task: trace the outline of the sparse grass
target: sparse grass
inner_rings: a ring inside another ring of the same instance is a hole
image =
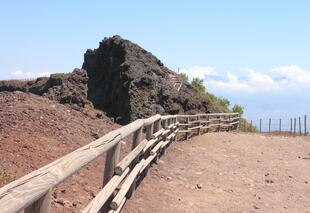
[[[59,194],[59,190],[56,186],[56,188],[53,188],[52,191],[52,196],[55,198],[57,198],[58,192]]]
[[[73,73],[57,73],[55,74],[51,74],[51,78],[58,78],[67,77],[71,75]]]
[[[239,131],[244,132],[250,132],[254,133],[259,132],[256,127],[247,122],[244,118],[240,118]]]
[[[1,170],[0,173],[0,188],[15,180],[16,178],[16,176],[9,173],[5,170]]]

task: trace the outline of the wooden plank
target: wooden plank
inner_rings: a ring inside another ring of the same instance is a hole
[[[194,124],[188,123],[190,124],[184,123],[179,123],[179,126],[192,126]]]
[[[111,205],[110,205],[113,210],[117,210],[120,205],[134,182],[135,182],[137,176],[140,172],[140,168],[141,169],[143,165],[145,160],[143,158],[133,169],[127,177],[121,187],[119,191],[113,200],[112,199]]]
[[[188,130],[195,130],[201,128],[202,126],[201,125],[199,126],[188,128]]]
[[[155,139],[153,139],[149,141],[148,142],[145,147],[144,146],[143,153],[144,153],[156,143],[160,140],[157,138]]]
[[[47,193],[38,200],[26,208],[24,212],[27,213],[49,213],[50,211],[51,206],[52,190],[49,190],[48,193]]]
[[[109,180],[113,177],[114,173],[114,169],[116,165],[119,161],[120,150],[121,146],[121,142],[119,142],[111,149],[107,152],[105,164],[104,173],[103,186],[108,183]]]
[[[189,124],[194,124],[202,122],[202,120],[198,120],[194,121],[190,121]]]
[[[121,176],[116,175],[112,177],[112,178],[106,185],[87,206],[83,209],[82,213],[98,213],[99,211],[106,202],[110,197],[118,186],[123,180],[129,172],[129,168],[127,168],[122,174]]]
[[[148,142],[145,138],[140,144],[139,144],[128,154],[115,166],[115,174],[120,175],[124,172],[132,162],[141,154],[143,150],[146,146]]]
[[[146,129],[146,138],[147,140],[151,140],[151,137],[154,131],[154,125],[152,122],[152,124],[147,126]]]
[[[234,125],[239,124],[239,121],[235,121],[237,122],[232,122],[231,125]]]
[[[155,146],[151,151],[151,155],[154,155],[156,152],[157,154],[157,152],[161,147],[164,142],[165,141],[160,141],[159,143],[155,145]]]
[[[190,132],[190,130],[179,130],[178,133],[186,133]]]
[[[157,139],[160,135],[161,137],[162,133],[166,130],[162,128],[163,129],[161,129],[154,133],[151,137],[153,139]]]
[[[161,149],[165,149],[163,148],[168,145],[171,141],[170,140],[166,140],[166,142],[165,140],[161,146]]]
[[[144,124],[144,126],[148,126],[161,119],[162,116],[158,114],[156,115],[155,115],[149,118],[143,120]]]
[[[127,199],[125,198],[124,198],[119,206],[117,210],[111,210],[107,213],[120,213]]]
[[[8,184],[0,189],[0,205],[1,213],[19,212],[46,194],[51,189],[55,187],[80,169],[88,163],[95,159],[103,153],[107,151],[115,145],[121,140],[121,136],[118,131],[111,131],[111,132],[91,143],[78,149],[51,163],[19,179]]]
[[[200,122],[202,123],[201,124],[211,123],[210,122],[209,120],[204,120]]]
[[[143,165],[141,169],[140,168],[140,173],[142,173],[150,164],[155,158],[156,156],[157,158],[157,153],[153,154],[155,155],[151,155],[145,160]]]

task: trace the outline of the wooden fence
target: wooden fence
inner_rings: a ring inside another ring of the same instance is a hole
[[[126,200],[130,198],[136,187],[136,183],[146,175],[151,163],[157,160],[161,155],[165,153],[166,148],[176,139],[177,135],[186,139],[194,135],[199,135],[205,132],[214,131],[227,131],[234,130],[238,127],[239,121],[239,115],[236,113],[217,113],[213,114],[181,115],[170,115],[164,116],[156,115],[147,119],[140,119],[133,122],[116,130],[112,131],[100,138],[31,173],[5,186],[0,189],[0,207],[1,213],[15,213],[24,210],[25,213],[46,213],[50,212],[52,193],[52,189],[77,172],[83,167],[103,154],[107,151],[103,181],[103,187],[96,197],[80,212],[87,213],[107,212],[112,213],[120,212]],[[122,140],[132,134],[132,151],[120,161],[119,157],[121,144]]]

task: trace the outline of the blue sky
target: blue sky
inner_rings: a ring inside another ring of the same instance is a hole
[[[76,67],[81,67],[84,53],[88,48],[97,48],[99,43],[103,38],[117,34],[138,44],[154,54],[163,61],[165,65],[174,70],[180,69],[191,77],[204,77],[207,90],[217,95],[229,98],[233,104],[239,104],[245,107],[245,117],[250,119],[274,117],[291,117],[308,113],[310,85],[310,62],[309,58],[310,44],[310,1],[279,1],[275,0],[245,1],[179,1],[173,0],[165,1],[60,1],[1,1],[0,14],[1,31],[0,36],[0,79],[26,78],[58,72],[70,72]]]

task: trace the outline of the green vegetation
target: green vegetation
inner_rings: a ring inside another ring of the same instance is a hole
[[[180,78],[181,78],[186,81],[190,81],[189,80],[188,76],[184,73],[179,73],[181,74],[178,74]]]
[[[233,106],[232,111],[236,113],[239,113],[241,117],[242,114],[243,116],[244,110],[245,109],[241,106],[236,104],[236,105]]]
[[[205,93],[206,91],[206,89],[204,85],[203,84],[203,79],[201,79],[197,77],[198,78],[193,78],[192,82],[191,80],[191,85],[195,87],[197,89],[202,93]]]
[[[259,132],[256,127],[247,122],[244,118],[240,118],[239,129],[239,131],[244,132],[250,132],[255,133]]]
[[[51,78],[61,78],[70,76],[72,73],[58,73],[54,74],[51,74]]]
[[[5,170],[0,170],[0,188],[9,183],[15,180],[16,178],[16,177],[10,174]]]
[[[218,100],[219,104],[228,109],[229,105],[230,105],[230,101],[228,99],[221,97],[219,97]]]
[[[52,196],[55,198],[57,198],[59,191],[60,190],[56,187],[57,188],[53,188],[52,191]]]

